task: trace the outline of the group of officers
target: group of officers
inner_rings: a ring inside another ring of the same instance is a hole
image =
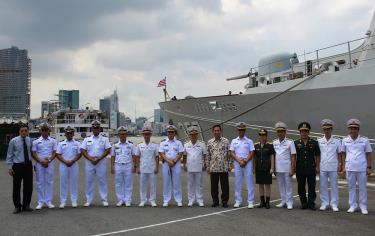
[[[259,140],[255,143],[245,135],[247,125],[243,122],[237,123],[238,137],[230,141],[221,135],[221,125],[212,126],[213,138],[206,143],[198,140],[199,129],[195,126],[189,127],[188,132],[190,141],[184,144],[176,138],[177,128],[172,125],[167,126],[167,138],[159,144],[151,143],[152,129],[147,123],[142,130],[144,141],[136,146],[127,139],[127,127],[117,128],[119,141],[111,145],[109,139],[100,133],[100,121],[92,121],[92,135],[79,142],[74,139],[74,128],[68,125],[65,129],[66,139],[58,144],[55,139],[50,137],[50,126],[46,122],[40,125],[41,137],[33,141],[28,136],[28,126],[21,126],[19,135],[10,141],[6,161],[10,174],[13,178],[13,200],[15,208],[14,213],[33,210],[30,206],[33,184],[33,171],[32,158],[35,162],[35,172],[38,203],[35,209],[39,210],[46,206],[53,209],[54,158],[59,159],[60,189],[60,208],[65,208],[70,190],[71,207],[77,207],[79,165],[78,160],[83,156],[85,160],[85,208],[93,204],[95,177],[97,180],[99,193],[103,206],[108,206],[107,175],[107,155],[111,156],[110,162],[111,172],[114,176],[117,201],[116,206],[132,206],[133,174],[138,172],[140,180],[140,200],[139,207],[143,207],[148,202],[152,207],[156,207],[156,184],[160,160],[163,179],[163,207],[168,207],[172,195],[178,207],[183,206],[182,201],[181,181],[182,169],[187,171],[188,206],[192,207],[196,203],[199,207],[204,207],[203,194],[203,175],[205,171],[210,175],[211,187],[212,207],[219,207],[219,182],[221,187],[221,202],[223,207],[228,207],[229,193],[228,173],[233,169],[235,181],[234,208],[240,207],[243,200],[241,194],[242,182],[245,178],[247,193],[247,208],[254,208],[254,175],[259,188],[260,203],[258,208],[270,209],[270,186],[272,182],[272,174],[276,175],[281,202],[275,207],[293,209],[292,176],[296,175],[301,208],[315,210],[316,190],[316,174],[320,176],[320,195],[321,203],[320,210],[324,211],[330,208],[335,212],[339,211],[338,204],[338,174],[346,174],[349,193],[349,206],[348,213],[353,213],[359,208],[363,214],[368,214],[367,205],[367,177],[371,172],[371,155],[372,151],[368,138],[359,135],[360,121],[354,118],[347,121],[348,136],[340,140],[332,136],[334,122],[326,118],[320,122],[325,136],[315,140],[309,137],[311,126],[306,122],[299,123],[300,138],[294,141],[286,137],[287,125],[281,121],[275,124],[277,138],[270,143],[267,138],[268,131],[264,129],[259,130]],[[21,204],[20,190],[23,181],[23,199]],[[357,202],[356,189],[357,182],[359,187],[359,197]],[[328,193],[329,185],[331,189],[331,200]],[[309,190],[306,196],[306,182]]]

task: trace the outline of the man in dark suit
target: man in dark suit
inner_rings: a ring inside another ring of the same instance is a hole
[[[29,130],[26,125],[21,125],[19,132],[19,136],[12,139],[9,143],[9,145],[6,159],[6,163],[8,167],[9,175],[13,177],[13,202],[15,207],[14,214],[18,214],[22,211],[33,211],[30,207],[31,198],[33,189],[33,174],[31,158],[31,154],[32,142],[29,136],[28,138]],[[23,181],[23,200],[21,205],[21,200],[20,193],[22,181]]]

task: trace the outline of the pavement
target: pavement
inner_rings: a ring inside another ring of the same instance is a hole
[[[162,176],[159,172],[158,179],[157,201],[160,207],[154,208],[147,206],[141,209],[137,206],[139,202],[139,177],[135,174],[132,207],[115,207],[116,202],[113,177],[109,171],[109,160],[107,164],[108,168],[107,175],[109,191],[109,207],[102,207],[96,186],[94,206],[87,208],[82,206],[85,201],[84,194],[84,162],[80,160],[79,208],[70,208],[70,201],[65,209],[58,209],[59,201],[59,188],[58,163],[55,163],[54,202],[56,209],[46,209],[14,215],[11,197],[12,187],[12,180],[3,161],[0,162],[0,235],[154,235],[272,235],[361,235],[375,235],[375,185],[371,180],[368,187],[368,205],[369,215],[363,215],[359,212],[352,214],[346,213],[348,206],[348,194],[346,181],[340,180],[339,184],[340,212],[301,210],[298,197],[294,196],[294,210],[280,209],[273,207],[280,202],[276,180],[274,179],[271,196],[272,208],[268,210],[262,209],[233,208],[234,178],[230,176],[230,208],[210,208],[211,202],[209,176],[204,175],[204,194],[206,207],[187,207],[187,197],[186,172],[183,172],[182,182],[184,206],[179,209],[172,200],[169,208],[162,208]],[[32,207],[36,206],[36,193],[34,184]],[[256,191],[255,204],[259,202],[258,189],[256,185]],[[293,184],[295,196],[297,194],[295,178]],[[243,185],[243,198],[246,199],[245,185]],[[320,206],[319,194],[318,192],[316,204]]]

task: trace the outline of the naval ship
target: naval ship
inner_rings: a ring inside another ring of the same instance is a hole
[[[174,99],[159,103],[170,124],[174,124],[178,129],[179,139],[186,140],[188,127],[195,124],[200,130],[200,138],[206,141],[212,137],[211,128],[214,124],[222,124],[224,136],[231,139],[237,136],[235,124],[241,121],[246,123],[248,128],[247,135],[257,140],[257,131],[261,128],[268,129],[270,138],[275,137],[274,124],[279,121],[285,122],[288,126],[288,136],[294,139],[298,138],[299,134],[297,127],[300,122],[307,121],[312,125],[311,136],[316,138],[322,136],[320,121],[325,118],[330,118],[335,122],[334,129],[334,134],[339,137],[343,137],[347,135],[346,121],[350,118],[358,118],[361,122],[361,135],[368,137],[373,147],[375,142],[375,11],[369,28],[364,37],[297,55],[296,53],[281,53],[265,57],[259,60],[258,66],[251,68],[249,73],[226,80],[248,79],[244,92],[239,94],[228,94],[219,96],[201,97],[196,98],[190,96],[183,99]]]

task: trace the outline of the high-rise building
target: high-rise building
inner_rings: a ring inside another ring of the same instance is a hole
[[[60,104],[60,108],[63,109],[71,108],[74,109],[79,109],[79,90],[59,90],[59,94],[58,95]]]
[[[118,128],[120,122],[119,105],[118,99],[117,90],[115,90],[114,93],[109,96],[105,97],[104,98],[99,100],[99,107],[102,112],[106,112],[108,117],[110,117],[110,128],[113,129],[117,129],[117,126]]]
[[[137,117],[135,121],[137,129],[140,130],[142,129],[144,124],[147,120],[147,118],[145,117]]]
[[[47,115],[54,112],[59,110],[60,108],[60,102],[56,100],[52,100],[50,101],[42,101],[41,104],[41,118],[46,118]]]
[[[106,112],[109,116],[109,114],[111,110],[111,102],[109,98],[110,97],[106,97],[104,98],[99,100],[99,105],[100,109],[102,112]]]
[[[25,119],[30,119],[30,105],[31,83],[31,60],[28,56],[27,50],[21,50],[14,46],[10,48],[0,50],[0,117],[27,118]]]
[[[154,109],[154,122],[157,123],[164,123],[164,112],[160,109]]]

